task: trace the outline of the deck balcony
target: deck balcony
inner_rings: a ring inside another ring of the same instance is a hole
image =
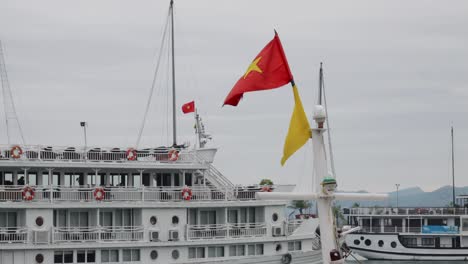
[[[141,226],[120,226],[104,227],[96,226],[94,227],[55,227],[52,229],[53,241],[57,243],[64,242],[72,242],[76,241],[80,242],[84,242],[91,241],[89,242],[104,241],[102,242],[111,241],[143,241],[144,233],[144,228]]]
[[[170,153],[171,149],[166,147],[139,149],[129,154],[127,148],[112,148],[90,147],[85,149],[82,147],[73,147],[32,145],[20,146],[21,151],[13,150],[14,145],[0,145],[0,161],[18,161],[41,162],[73,162],[75,163],[84,162],[126,163],[179,163],[212,162],[217,149],[185,150],[181,150],[176,158]]]
[[[375,215],[384,216],[388,215],[393,216],[400,215],[402,216],[407,215],[411,216],[418,215],[468,215],[468,208],[438,207],[421,207],[417,208],[409,207],[401,207],[397,208],[389,207],[361,207],[357,208],[349,208],[344,209],[344,215],[356,216]]]
[[[242,201],[251,200],[255,200],[255,193],[260,191],[260,188],[255,186],[221,190],[217,190],[204,186],[194,186],[190,188],[192,194],[189,201],[183,199],[183,187],[102,187],[104,194],[101,200],[95,198],[94,194],[97,187],[78,187],[56,186],[31,186],[34,191],[34,196],[30,201],[23,197],[24,186],[14,186],[4,185],[0,187],[0,202],[27,202],[31,203],[42,202],[109,202],[131,201],[138,202],[150,201],[154,202],[181,201],[189,202],[235,200]]]
[[[187,225],[187,240],[210,239],[219,239],[234,238],[257,237],[263,237],[267,235],[267,225],[264,223],[237,223],[233,224],[222,224],[200,225]]]
[[[27,243],[28,241],[28,229],[24,227],[0,227],[0,243]]]

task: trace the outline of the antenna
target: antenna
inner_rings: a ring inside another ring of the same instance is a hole
[[[20,142],[15,142],[18,143],[25,144],[25,142],[21,126],[17,116],[13,99],[8,79],[4,58],[4,54],[1,39],[0,42],[0,75],[2,90],[4,105],[6,126],[8,142],[8,144],[12,144],[12,138],[13,134],[11,130],[12,130],[12,125],[16,124],[18,128],[18,132],[20,137]]]

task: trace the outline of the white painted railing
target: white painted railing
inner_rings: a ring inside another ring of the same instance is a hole
[[[83,147],[69,147],[53,146],[55,147],[36,145],[21,145],[22,154],[17,153],[13,154],[12,149],[15,145],[0,145],[0,160],[18,160],[66,162],[116,162],[120,163],[125,162],[156,162],[189,163],[198,162],[195,151],[180,151],[176,161],[171,161],[169,153],[170,149],[168,148],[163,148],[141,149],[136,150],[136,156],[135,160],[129,160],[126,153],[128,149],[112,148],[89,147],[85,151]]]
[[[468,208],[463,208],[441,207],[401,207],[397,208],[389,207],[360,207],[358,208],[353,208],[345,209],[344,212],[345,215],[468,215]]]
[[[0,243],[12,243],[16,242],[23,243],[27,243],[28,241],[28,232],[27,228],[23,227],[0,227]]]
[[[187,240],[208,239],[226,238],[228,237],[232,238],[241,237],[266,236],[267,232],[267,228],[265,223],[242,223],[238,224],[223,224],[201,225],[187,225]]]
[[[140,226],[136,227],[122,226],[115,226],[111,227],[54,227],[52,230],[54,243],[55,242],[88,241],[139,241],[143,240],[144,228]]]
[[[87,202],[135,201],[182,201],[186,202],[195,201],[217,201],[228,200],[232,201],[255,200],[255,193],[260,191],[260,186],[247,186],[249,187],[236,186],[234,190],[214,190],[204,186],[194,186],[190,188],[192,195],[190,200],[184,200],[182,191],[184,187],[102,187],[104,191],[104,195],[102,199],[98,201],[94,196],[95,187],[80,187],[58,186],[31,186],[34,192],[34,198],[29,201],[23,200],[23,192],[24,186],[0,185],[0,202],[11,201],[40,202],[59,202],[64,201]]]
[[[289,235],[290,235],[302,224],[304,220],[302,219],[295,219],[287,221],[285,225],[286,225],[286,234]]]

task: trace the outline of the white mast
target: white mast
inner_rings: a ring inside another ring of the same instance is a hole
[[[17,143],[25,144],[25,142],[21,126],[19,120],[17,116],[15,107],[8,79],[4,58],[2,44],[0,39],[0,76],[2,88],[3,99],[5,115],[6,127],[8,142],[8,144]],[[18,132],[20,137],[19,140],[21,142],[12,142],[13,132],[12,127],[15,123],[18,128]]]
[[[322,100],[318,98],[314,111],[313,119],[317,125],[311,129],[312,135],[313,151],[314,155],[313,162],[314,171],[313,172],[316,177],[316,187],[313,193],[293,193],[271,192],[272,193],[263,192],[257,193],[257,198],[265,200],[317,200],[317,206],[320,224],[320,235],[322,251],[322,256],[324,263],[328,264],[343,263],[344,261],[341,256],[340,248],[337,239],[336,227],[334,221],[334,217],[332,209],[332,202],[335,200],[383,200],[387,198],[388,194],[377,194],[369,193],[365,194],[359,193],[335,193],[336,185],[336,180],[328,175],[328,169],[325,150],[324,135],[325,131],[324,124],[327,117],[325,109],[321,104]],[[319,98],[323,93],[319,92]],[[319,89],[323,88],[321,84]]]

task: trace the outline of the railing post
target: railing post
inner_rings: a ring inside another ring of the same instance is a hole
[[[142,202],[146,201],[145,200],[145,187],[146,186],[142,185],[142,193],[141,191],[142,195]]]
[[[55,234],[55,229],[53,226],[51,229],[51,243],[54,244],[55,240],[54,238]]]

